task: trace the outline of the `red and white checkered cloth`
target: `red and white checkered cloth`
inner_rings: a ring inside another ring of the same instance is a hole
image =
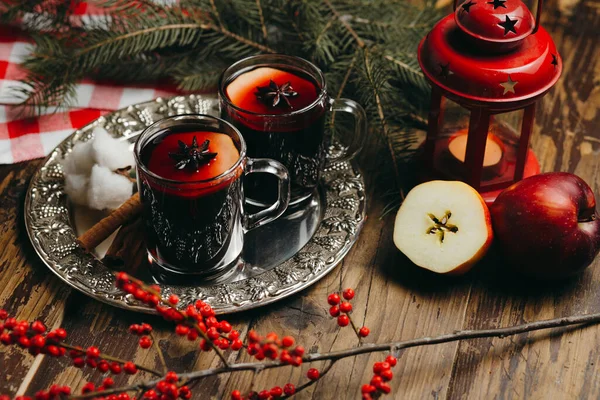
[[[77,87],[77,99],[72,108],[66,111],[41,116],[34,118],[24,118],[14,106],[19,100],[10,89],[20,86],[19,79],[24,78],[25,72],[18,65],[32,49],[31,41],[21,32],[11,27],[0,27],[0,164],[10,164],[45,156],[51,151],[66,137],[74,131],[104,114],[133,104],[150,100],[159,97],[171,96],[177,93],[172,85],[164,84],[136,86],[119,86],[83,80]],[[82,15],[93,15],[95,11],[81,2],[76,12]]]

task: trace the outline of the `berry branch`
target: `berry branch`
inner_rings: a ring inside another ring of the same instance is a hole
[[[133,374],[142,371],[155,375],[154,379],[139,382],[126,386],[117,387],[112,377],[105,377],[99,387],[90,381],[84,385],[80,394],[74,394],[68,386],[53,385],[46,391],[37,392],[34,397],[18,396],[15,400],[56,400],[75,399],[122,400],[190,400],[193,385],[205,377],[242,371],[252,371],[257,374],[264,370],[289,366],[295,367],[318,361],[329,361],[323,369],[310,368],[305,376],[309,379],[297,387],[291,383],[259,391],[250,390],[246,395],[235,389],[231,394],[231,400],[277,399],[288,398],[313,385],[327,374],[339,360],[367,353],[389,352],[384,361],[373,363],[373,378],[361,388],[363,400],[374,399],[391,392],[392,369],[398,362],[394,356],[400,350],[412,347],[438,344],[476,338],[503,337],[533,331],[575,325],[588,325],[600,322],[600,313],[538,321],[509,327],[479,330],[464,330],[438,336],[377,344],[361,343],[370,334],[367,327],[357,328],[350,316],[352,309],[351,301],[355,295],[353,289],[346,289],[341,293],[332,293],[326,298],[331,307],[329,312],[340,327],[350,326],[359,339],[359,347],[324,353],[308,353],[289,336],[280,337],[272,332],[263,337],[253,330],[249,331],[244,339],[227,321],[217,319],[213,310],[209,305],[201,301],[187,307],[184,311],[177,309],[178,300],[172,296],[164,300],[155,288],[123,273],[117,273],[117,286],[146,304],[152,306],[167,320],[175,322],[175,334],[194,342],[200,338],[199,347],[201,351],[215,351],[223,357],[222,350],[238,351],[243,349],[257,361],[231,364],[225,363],[219,367],[183,373],[168,371],[162,352],[149,324],[132,324],[129,329],[131,333],[140,336],[139,346],[144,349],[155,348],[165,370],[161,372],[100,352],[97,347],[92,346],[86,349],[65,343],[67,333],[62,327],[49,332],[41,321],[31,323],[10,318],[5,310],[0,310],[0,342],[4,345],[16,345],[28,350],[32,355],[43,354],[55,357],[65,356],[68,351],[74,365],[81,368],[88,366],[105,373],[116,375],[122,372]],[[11,400],[9,396],[0,396],[0,400]]]

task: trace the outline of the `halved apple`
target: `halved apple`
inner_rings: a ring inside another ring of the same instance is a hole
[[[484,201],[477,191],[467,184],[457,181],[430,181],[417,186],[408,193],[396,216],[393,238],[396,247],[418,266],[442,274],[462,274],[469,270],[484,256],[491,244],[493,237],[490,213]]]

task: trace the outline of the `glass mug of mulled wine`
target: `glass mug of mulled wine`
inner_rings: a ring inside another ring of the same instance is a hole
[[[220,279],[237,265],[242,251],[245,232],[263,225],[281,216],[287,208],[290,197],[290,184],[287,169],[275,160],[247,158],[245,141],[237,129],[224,120],[206,115],[180,115],[163,119],[146,128],[138,138],[134,149],[137,165],[137,181],[143,207],[143,215],[147,248],[152,266],[158,266],[162,277],[167,277],[172,280],[195,278],[206,280]],[[274,175],[278,181],[277,200],[267,208],[255,214],[246,214],[244,210],[244,195],[242,185],[245,176],[259,171]]]
[[[281,162],[289,170],[291,182],[291,204],[297,204],[310,197],[315,191],[326,162],[344,161],[353,157],[360,151],[366,137],[367,125],[365,112],[359,104],[349,99],[331,99],[328,95],[325,78],[321,70],[311,63],[298,57],[283,55],[257,55],[238,61],[224,71],[219,81],[219,94],[221,117],[236,126],[241,132],[247,144],[249,156],[270,158]],[[355,120],[354,133],[347,148],[337,156],[327,159],[327,151],[331,143],[330,135],[324,133],[327,112],[343,112],[352,114]],[[277,191],[277,181],[264,174],[256,174],[244,182],[246,198],[252,205],[264,206],[273,201]]]

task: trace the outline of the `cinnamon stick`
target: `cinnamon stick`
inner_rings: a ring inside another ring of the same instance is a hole
[[[97,223],[78,238],[81,245],[83,247],[88,251],[92,251],[123,224],[131,220],[140,214],[142,209],[139,193],[136,193],[118,208],[113,211],[106,217]]]
[[[122,225],[106,253],[102,261],[110,268],[136,275],[138,269],[143,265],[147,255],[145,248],[145,243],[143,239],[143,220],[138,216]]]

